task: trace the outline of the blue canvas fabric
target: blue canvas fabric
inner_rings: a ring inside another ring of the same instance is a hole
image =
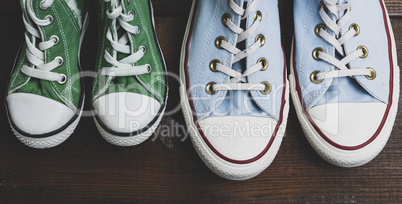
[[[189,91],[193,102],[196,114],[198,120],[218,116],[247,116],[268,117],[279,120],[284,87],[285,63],[283,51],[281,45],[279,14],[276,0],[266,0],[260,1],[256,11],[250,14],[245,21],[245,30],[251,26],[254,22],[255,12],[260,11],[262,14],[262,21],[258,28],[244,43],[242,50],[254,44],[256,36],[260,34],[264,35],[266,40],[265,45],[261,47],[245,59],[232,65],[233,54],[224,49],[218,49],[215,45],[215,41],[217,37],[222,36],[226,38],[228,43],[236,45],[238,35],[234,33],[222,23],[222,16],[226,13],[231,15],[233,23],[240,27],[241,21],[241,17],[232,10],[227,0],[199,0],[197,4],[194,22],[189,44],[187,68],[188,68]],[[268,61],[269,65],[268,69],[264,71],[259,71],[253,74],[248,77],[248,83],[259,84],[264,81],[270,82],[272,89],[271,94],[265,95],[258,91],[219,91],[214,95],[210,95],[206,93],[205,88],[208,83],[213,82],[220,84],[228,83],[230,77],[224,73],[211,71],[208,66],[212,60],[217,59],[221,61],[223,65],[231,68],[242,73],[248,68],[256,64],[258,59],[264,56]],[[243,5],[243,0],[235,0],[236,4]]]
[[[389,96],[390,64],[389,57],[392,53],[389,52],[388,38],[387,31],[384,20],[384,14],[381,4],[381,0],[356,0],[351,9],[352,13],[351,18],[347,24],[341,29],[341,33],[344,34],[349,31],[349,26],[354,23],[359,25],[360,29],[360,34],[355,36],[345,43],[343,47],[347,55],[355,51],[358,47],[362,45],[368,48],[369,53],[367,58],[358,58],[347,65],[350,69],[373,68],[376,72],[377,77],[373,80],[369,80],[364,76],[342,77],[343,78],[325,79],[321,84],[315,84],[311,82],[310,77],[311,73],[315,71],[327,72],[335,69],[335,67],[324,61],[318,61],[313,58],[312,53],[314,49],[320,47],[324,49],[326,53],[336,57],[335,48],[320,37],[316,35],[314,31],[316,26],[324,23],[319,13],[319,5],[322,0],[300,0],[294,2],[295,40],[295,61],[297,72],[298,80],[305,106],[307,110],[318,105],[333,103],[388,103]],[[340,0],[339,3],[345,3],[345,0]]]

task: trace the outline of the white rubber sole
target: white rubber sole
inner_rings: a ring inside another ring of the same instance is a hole
[[[119,146],[125,147],[138,145],[142,143],[148,139],[156,130],[159,125],[165,111],[166,107],[165,105],[165,107],[155,123],[144,132],[140,134],[132,136],[126,137],[118,136],[110,133],[102,128],[98,121],[97,121],[95,117],[94,118],[95,123],[98,130],[103,138],[108,142],[114,145]]]
[[[185,121],[188,129],[193,146],[200,157],[210,170],[223,178],[231,180],[244,180],[252,178],[256,176],[266,169],[273,161],[280,147],[286,127],[289,109],[289,90],[287,87],[285,95],[286,103],[283,112],[283,120],[275,139],[267,153],[256,161],[248,164],[235,164],[224,160],[218,156],[210,149],[201,136],[195,123],[194,124],[193,116],[187,93],[185,66],[186,49],[188,37],[191,26],[195,4],[194,0],[192,7],[182,47],[180,67],[180,90],[181,104]]]
[[[291,94],[298,118],[305,135],[311,145],[320,156],[331,164],[341,167],[355,167],[363,165],[369,162],[379,154],[385,146],[390,136],[395,120],[397,112],[400,91],[399,78],[399,69],[397,59],[396,47],[391,23],[389,17],[387,19],[388,22],[390,35],[392,43],[392,53],[394,61],[394,79],[393,83],[394,88],[393,93],[393,103],[390,109],[390,111],[382,130],[375,140],[368,145],[360,149],[351,151],[349,150],[344,150],[334,147],[323,139],[315,129],[307,117],[303,112],[303,110],[298,93],[296,89],[296,83],[293,65],[294,48],[292,44],[291,61],[291,73],[289,77],[290,83]],[[388,12],[385,13],[388,17]]]
[[[76,128],[80,120],[83,111],[85,98],[85,94],[83,94],[83,97],[81,107],[79,107],[79,114],[78,116],[73,123],[72,123],[65,129],[59,133],[56,134],[48,137],[40,138],[36,138],[28,137],[22,134],[15,130],[15,129],[11,123],[11,119],[8,115],[8,118],[12,131],[17,138],[19,140],[24,144],[32,148],[41,149],[53,148],[59,145],[68,139],[72,134]],[[88,27],[89,21],[89,17],[87,13],[84,20],[82,32],[80,37],[79,54],[81,51],[81,47],[85,33]],[[78,61],[80,61],[80,55],[78,55]],[[7,114],[9,114],[8,111],[7,109]]]
[[[125,147],[138,145],[144,142],[145,141],[155,132],[161,121],[165,112],[167,105],[167,104],[169,89],[166,81],[166,96],[163,110],[162,111],[158,117],[157,121],[150,127],[144,132],[140,134],[127,137],[120,136],[112,134],[105,130],[99,123],[95,117],[93,117],[97,128],[103,138],[108,142],[112,144],[117,146],[121,146]],[[166,66],[164,56],[157,37],[156,38],[157,42],[156,43],[158,46],[160,53],[161,51],[162,62],[165,68]],[[155,25],[153,7],[151,2],[150,1],[151,14],[152,20],[152,24],[155,31]],[[97,114],[93,110],[93,115]],[[156,35],[156,31],[154,34]]]
[[[11,128],[13,132],[17,138],[19,140],[24,144],[32,148],[41,149],[45,149],[55,147],[59,145],[68,139],[72,134],[76,128],[80,120],[82,113],[83,109],[81,108],[79,115],[75,121],[63,131],[55,135],[49,137],[41,138],[33,138],[25,136],[16,131],[10,123]]]

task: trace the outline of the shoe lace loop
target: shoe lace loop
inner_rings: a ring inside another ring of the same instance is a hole
[[[132,76],[148,74],[152,71],[152,67],[148,64],[137,66],[134,64],[137,62],[144,56],[147,50],[144,45],[140,46],[139,50],[133,53],[133,49],[131,40],[131,35],[135,36],[139,35],[141,31],[138,25],[134,26],[128,23],[134,19],[134,11],[131,11],[126,14],[123,11],[122,2],[119,0],[105,0],[105,2],[111,2],[113,9],[107,11],[107,17],[112,20],[113,20],[106,34],[106,37],[109,41],[113,50],[106,50],[104,57],[107,62],[113,66],[101,68],[101,74],[108,76],[110,81],[113,77]],[[129,55],[120,60],[117,59],[119,53]],[[118,31],[123,28],[124,34],[119,37]]]
[[[241,73],[223,65],[220,63],[215,63],[214,68],[218,71],[226,74],[232,78],[227,83],[223,84],[213,84],[211,88],[215,91],[224,90],[256,90],[263,91],[267,89],[266,85],[262,84],[254,84],[248,83],[247,78],[249,76],[264,68],[264,62],[259,62],[251,67],[247,68],[245,72]],[[218,41],[221,48],[226,50],[234,55],[231,65],[232,65],[241,60],[246,58],[253,53],[258,49],[264,45],[266,39],[261,36],[257,37],[255,43],[244,50],[240,50],[239,48],[228,43],[225,39],[221,39]],[[246,30],[236,25],[232,22],[231,18],[226,18],[225,24],[230,30],[238,35],[237,43],[242,42],[250,37],[257,29],[261,23],[261,19],[256,18],[253,24]],[[255,0],[245,8],[242,7],[236,4],[234,0],[230,0],[229,4],[232,10],[244,20],[245,19],[256,10],[259,0]],[[250,0],[245,0],[245,3],[250,3]]]
[[[325,79],[352,76],[364,75],[368,77],[373,75],[373,68],[368,68],[350,69],[346,66],[355,59],[367,57],[368,51],[366,47],[362,46],[358,47],[356,51],[355,51],[346,56],[343,47],[344,43],[359,34],[360,30],[356,24],[350,26],[349,31],[342,36],[341,33],[341,29],[347,24],[351,17],[351,7],[356,0],[351,0],[347,3],[341,4],[337,4],[338,0],[324,0],[320,5],[320,15],[326,26],[322,26],[318,25],[316,28],[316,34],[333,46],[342,58],[340,61],[335,57],[328,54],[321,48],[317,48],[313,53],[314,58],[317,60],[322,60],[334,66],[336,69],[328,72],[317,72],[312,80],[320,82]],[[333,31],[334,35],[330,35],[329,31]]]
[[[57,57],[53,60],[46,64],[45,51],[58,44],[60,40],[58,36],[51,36],[48,41],[43,41],[38,26],[47,26],[52,24],[54,20],[51,15],[46,16],[45,19],[40,19],[35,15],[32,4],[32,0],[27,0],[24,6],[25,6],[26,15],[23,13],[23,21],[26,28],[25,41],[27,46],[26,53],[26,57],[31,64],[26,63],[22,66],[21,71],[26,75],[30,77],[37,78],[42,80],[51,81],[56,81],[63,85],[66,81],[66,76],[62,74],[51,72],[56,68],[61,66],[64,61],[62,57]],[[48,9],[52,4],[54,0],[43,0],[40,4],[40,8],[44,10]]]

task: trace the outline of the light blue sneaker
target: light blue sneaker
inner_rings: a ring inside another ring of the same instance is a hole
[[[310,143],[319,154],[330,163],[343,167],[353,167],[365,164],[372,160],[384,147],[390,135],[396,117],[399,94],[399,70],[393,33],[383,0],[304,0],[295,2],[294,6],[295,32],[295,39],[292,51],[292,64],[290,80],[292,96],[301,125]]]
[[[289,107],[285,59],[281,44],[279,14],[276,0],[194,0],[182,49],[180,74],[181,80],[181,104],[188,129],[194,146],[201,158],[212,171],[224,178],[234,180],[242,180],[254,177],[267,168],[275,157],[280,146],[285,131]]]

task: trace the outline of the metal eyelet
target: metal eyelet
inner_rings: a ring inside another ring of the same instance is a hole
[[[328,12],[328,8],[327,7],[323,1],[321,1],[319,5],[318,11],[319,10],[321,10],[321,8],[324,8],[324,11],[327,12]]]
[[[272,89],[270,84],[267,82],[265,81],[261,83],[261,84],[265,85],[265,89],[260,91],[262,94],[267,95],[271,92]]]
[[[223,47],[221,47],[221,41],[223,41],[227,42],[226,38],[222,36],[220,36],[216,38],[215,42],[215,46],[219,49],[223,49]]]
[[[314,71],[310,76],[311,83],[312,82],[315,84],[320,84],[323,80],[324,79],[318,80],[316,79],[316,75],[320,73],[320,71]]]
[[[324,29],[322,30],[327,31],[327,27],[323,24],[318,24],[315,28],[315,34],[319,37],[321,37],[319,33],[321,29]]]
[[[60,56],[59,56],[55,58],[58,62],[58,67],[61,67],[64,63],[64,59]]]
[[[147,74],[151,74],[152,70],[153,70],[151,65],[150,64],[146,64],[147,67],[148,65],[148,70]]]
[[[349,7],[349,8],[344,10],[344,14],[346,14],[348,10],[351,11],[351,7]],[[345,4],[349,3],[347,2],[346,0]]]
[[[363,55],[359,57],[362,58],[366,58],[368,56],[369,52],[367,47],[363,46],[359,46],[357,49],[357,50],[361,49],[363,51]]]
[[[259,69],[262,71],[263,71],[267,70],[268,66],[268,60],[265,58],[262,58],[258,59],[257,63],[262,63],[263,68]]]
[[[54,35],[50,37],[50,41],[52,38],[54,42],[54,45],[57,45],[60,41],[59,37],[55,35]]]
[[[222,17],[222,23],[226,26],[227,26],[227,22],[228,20],[231,21],[232,19],[231,15],[227,13],[225,13]]]
[[[354,36],[358,36],[360,33],[360,27],[356,24],[351,24],[349,28],[350,31],[353,27],[354,28],[356,32]]]
[[[217,93],[219,91],[213,90],[213,85],[217,84],[215,82],[211,82],[207,84],[205,89],[206,91],[209,95],[213,95]]]
[[[147,51],[147,47],[145,45],[141,45],[139,48],[139,50],[142,49],[145,54]]]
[[[128,15],[132,15],[134,19],[135,11],[134,10],[130,10],[128,13]]]
[[[319,52],[324,52],[325,54],[325,50],[324,49],[319,47],[319,48],[314,49],[313,53],[312,54],[313,58],[318,61],[321,61],[321,58],[319,58],[318,53]]]
[[[367,68],[370,70],[371,74],[372,75],[366,75],[365,77],[370,80],[374,80],[376,77],[376,71],[372,68]]]
[[[46,0],[42,0],[39,5],[39,8],[44,11],[48,9],[50,7],[44,7],[43,4],[44,4]]]
[[[260,47],[264,46],[265,44],[265,36],[262,34],[260,34],[256,36],[255,41],[256,42],[260,41],[261,45]]]
[[[57,82],[60,83],[58,84],[62,85],[66,83],[67,81],[67,76],[64,74],[59,74],[62,76],[62,80]]]
[[[216,68],[216,64],[221,64],[221,61],[216,59],[215,59],[211,61],[209,66],[211,71],[215,72],[219,72]]]
[[[137,24],[138,28],[138,32],[133,35],[138,36],[141,32],[141,27],[138,25]]]
[[[49,15],[48,15],[43,19],[49,19],[49,24],[47,25],[51,25],[54,21],[54,20],[53,16]]]
[[[262,15],[261,11],[257,11],[255,14],[254,19],[254,21],[257,21],[258,18],[261,22],[262,20]]]

